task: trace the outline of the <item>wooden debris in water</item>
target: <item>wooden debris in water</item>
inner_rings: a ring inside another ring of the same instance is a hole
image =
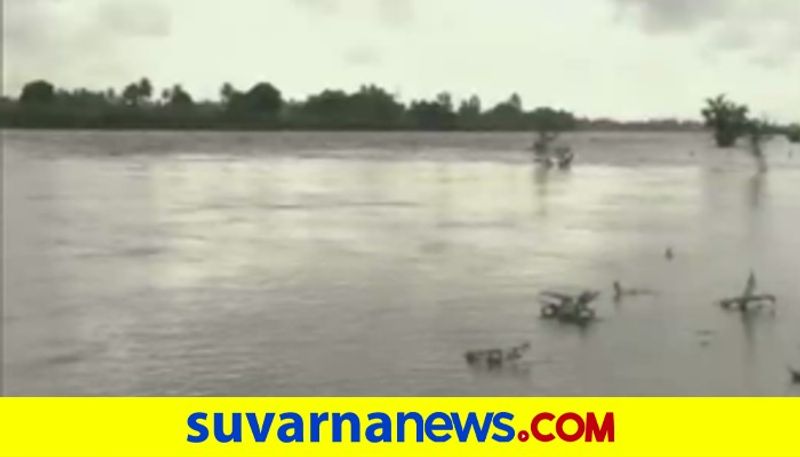
[[[520,360],[530,347],[529,341],[506,349],[496,348],[467,351],[464,355],[465,359],[470,366],[481,366],[489,368],[498,368],[507,362],[514,362]]]

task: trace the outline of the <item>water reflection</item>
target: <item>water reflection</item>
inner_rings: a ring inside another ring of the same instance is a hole
[[[760,208],[763,200],[766,189],[765,189],[767,178],[767,173],[759,172],[752,176],[749,181],[749,187],[750,207],[754,209]]]

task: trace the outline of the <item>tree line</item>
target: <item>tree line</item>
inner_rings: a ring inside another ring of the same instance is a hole
[[[477,95],[457,103],[449,93],[444,92],[430,100],[414,100],[407,104],[402,102],[393,94],[376,85],[364,85],[352,92],[330,89],[308,96],[305,100],[286,99],[279,89],[267,82],[260,82],[245,90],[241,90],[228,83],[221,85],[218,101],[198,101],[179,84],[157,91],[147,77],[116,90],[95,91],[83,88],[73,90],[59,89],[48,81],[38,80],[25,84],[18,98],[4,98],[0,103],[0,126],[29,128],[188,128],[366,130],[530,130],[542,129],[561,131],[575,129],[579,121],[568,111],[546,107],[524,110],[520,96],[513,93],[507,100],[485,109]]]
[[[217,101],[197,100],[179,84],[157,91],[147,77],[120,88],[98,91],[82,88],[71,90],[59,88],[44,79],[26,83],[17,98],[0,97],[0,127],[30,128],[145,129],[235,129],[258,130],[295,129],[338,130],[409,130],[540,131],[556,132],[578,129],[607,130],[699,130],[704,126],[698,122],[661,119],[627,122],[604,118],[596,119],[577,117],[569,111],[547,107],[525,110],[520,95],[513,93],[505,100],[486,108],[478,96],[474,95],[457,103],[449,92],[443,92],[429,100],[421,99],[403,103],[392,93],[376,85],[364,85],[352,92],[327,88],[302,100],[286,99],[280,90],[268,82],[259,82],[243,91],[228,83],[222,84]],[[722,147],[732,146],[740,136],[751,135],[755,129],[771,134],[782,133],[792,142],[800,142],[800,124],[781,126],[751,119],[748,107],[735,103],[722,95],[707,100],[702,113],[706,127],[712,129],[717,144]]]
[[[782,126],[764,119],[753,118],[750,114],[750,108],[746,105],[737,103],[727,98],[723,93],[718,96],[706,99],[706,105],[701,111],[706,127],[711,129],[717,146],[723,148],[733,147],[741,137],[747,137],[750,141],[751,147],[756,151],[756,155],[761,156],[760,144],[774,135],[783,133],[791,143],[800,143],[800,124],[795,123],[790,125]]]
[[[301,129],[332,130],[382,130],[567,131],[575,129],[614,130],[696,130],[702,127],[696,122],[670,119],[623,122],[611,119],[592,119],[577,117],[569,111],[547,107],[525,110],[520,95],[512,94],[505,100],[488,107],[475,95],[456,102],[451,94],[444,92],[429,100],[421,99],[403,103],[392,93],[375,85],[364,85],[352,92],[334,89],[327,89],[301,100],[286,99],[280,90],[268,82],[260,82],[243,91],[228,83],[222,84],[217,101],[197,100],[179,84],[157,91],[148,78],[142,78],[121,88],[99,91],[82,88],[71,90],[58,88],[50,82],[42,80],[33,81],[24,85],[18,98],[0,98],[0,127],[28,128],[147,129],[227,129],[250,130]]]

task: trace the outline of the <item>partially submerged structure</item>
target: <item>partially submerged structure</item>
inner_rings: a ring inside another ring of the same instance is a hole
[[[790,373],[792,380],[793,383],[800,383],[800,370],[792,368],[793,367],[787,367]]]
[[[525,342],[519,345],[504,349],[502,348],[496,348],[480,350],[467,351],[464,355],[465,359],[470,366],[493,368],[500,368],[504,363],[511,362],[515,362],[521,359],[530,347],[530,342]]]
[[[544,131],[540,131],[531,148],[534,153],[534,162],[541,164],[547,168],[551,168],[556,165],[561,169],[566,169],[570,168],[574,158],[574,154],[569,145],[563,144],[557,144],[556,141],[559,135],[557,132]]]
[[[771,294],[756,294],[757,281],[754,272],[751,271],[744,291],[742,295],[735,297],[723,299],[719,301],[720,306],[725,309],[745,311],[761,309],[769,305],[774,306],[777,302],[777,298]]]
[[[630,297],[651,295],[656,295],[655,291],[648,289],[628,288],[624,288],[619,281],[613,281],[614,299],[616,301],[621,301],[625,297]]]
[[[542,305],[541,314],[542,318],[555,319],[563,322],[578,323],[586,323],[596,318],[596,313],[594,309],[588,306],[601,294],[597,291],[585,290],[577,294],[571,294],[553,291],[545,291],[540,294],[540,301]]]

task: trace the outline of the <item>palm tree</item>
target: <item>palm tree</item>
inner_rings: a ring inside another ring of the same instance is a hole
[[[725,148],[733,146],[739,137],[748,132],[748,114],[749,108],[744,105],[739,105],[727,99],[724,94],[706,100],[707,106],[701,111],[705,120],[706,126],[713,129],[715,140],[718,146]]]
[[[133,106],[139,106],[139,88],[137,84],[132,83],[128,85],[123,89],[122,96],[123,101],[126,105]]]
[[[228,82],[225,82],[220,89],[220,93],[221,99],[225,105],[228,105],[234,97],[237,92],[235,88]]]
[[[138,96],[140,102],[147,102],[152,96],[153,88],[151,83],[148,78],[144,77],[139,82],[137,86],[138,90]]]

